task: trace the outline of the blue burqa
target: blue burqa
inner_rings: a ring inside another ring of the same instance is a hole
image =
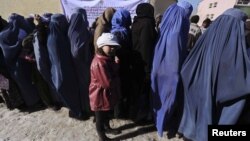
[[[189,17],[193,9],[190,3],[183,1],[184,2],[179,2],[170,6],[164,13],[160,28],[160,35],[155,49],[153,62],[153,66],[151,76],[151,81],[152,81],[151,85],[153,92],[153,105],[156,121],[156,125],[159,135],[162,136],[163,131],[166,126],[166,122],[171,118],[174,108],[174,104],[176,100],[176,96],[179,91],[178,90],[179,85],[180,81],[180,72],[182,64],[186,56],[186,47],[188,35],[189,27],[190,23],[189,22]]]
[[[34,39],[33,43],[34,49],[34,53],[35,55],[37,68],[40,73],[42,76],[45,81],[46,79],[46,81],[50,86],[54,86],[52,84],[50,68],[51,68],[51,66],[50,62],[47,48],[46,44],[42,44],[40,40],[39,39],[38,34],[40,34],[36,32],[34,35]]]
[[[65,16],[61,14],[56,14],[52,15],[51,20],[49,24],[49,31],[47,43],[48,50],[51,67],[52,82],[57,91],[61,97],[65,105],[69,107],[71,111],[75,114],[80,116],[81,114],[81,107],[79,91],[79,87],[74,67],[71,54],[70,47],[70,43],[67,34],[68,28],[68,24],[67,20]]]
[[[81,102],[82,110],[86,112],[89,112],[90,108],[89,103],[89,94],[90,74],[91,53],[90,46],[89,47],[90,43],[89,44],[90,38],[90,34],[88,28],[88,24],[86,12],[84,9],[79,9],[71,16],[70,21],[70,23],[68,32],[68,36],[70,40],[71,48],[71,52],[73,59],[73,61],[77,76],[79,83],[80,92]]]
[[[22,41],[27,35],[31,30],[30,29],[26,23],[25,18],[17,14],[12,14],[9,18],[9,22],[7,27],[0,33],[0,46],[2,49],[4,57],[5,62],[10,73],[12,78],[15,80],[21,92],[22,97],[24,100],[27,106],[31,106],[37,103],[39,100],[38,92],[36,88],[32,83],[32,77],[31,79],[32,69],[32,64],[31,64],[27,62],[23,59],[19,57],[22,47]]]
[[[207,135],[208,125],[215,124],[213,125],[222,124],[236,124],[242,112],[242,110],[245,104],[245,98],[250,92],[250,61],[248,55],[247,55],[244,26],[244,21],[246,18],[246,14],[238,9],[233,8],[226,11],[214,21],[203,35],[199,38],[194,47],[194,48],[184,62],[181,72],[181,76],[184,88],[184,108],[183,115],[179,129],[179,132],[189,139],[196,141],[204,141],[208,140]]]
[[[52,95],[55,102],[61,102],[60,97],[56,91],[56,90],[52,81],[51,67],[51,63],[49,59],[49,57],[47,45],[47,29],[37,29],[37,30],[34,34],[33,41],[33,45],[36,62],[37,69],[43,78],[47,83],[49,85],[50,91]],[[46,21],[44,21],[46,25],[50,22]],[[45,28],[44,26],[43,28]]]
[[[51,16],[54,14],[50,13],[44,13],[41,17],[42,19],[42,23],[43,21],[46,25],[46,22],[48,24],[50,22],[51,18]]]
[[[119,33],[119,37],[124,40],[132,35],[130,35],[130,31],[131,19],[130,12],[125,9],[118,9],[114,14],[112,18],[112,26],[111,33]]]

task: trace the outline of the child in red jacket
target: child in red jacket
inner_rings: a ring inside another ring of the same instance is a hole
[[[97,40],[97,44],[98,48],[91,64],[90,73],[91,71],[91,82],[89,88],[89,92],[90,104],[91,110],[95,112],[96,124],[96,128],[100,141],[104,141],[111,140],[105,134],[105,133],[119,134],[121,131],[110,128],[108,115],[109,111],[113,109],[115,104],[118,100],[118,97],[120,92],[120,88],[118,70],[118,60],[115,56],[115,50],[120,46],[117,40],[116,36],[110,33],[103,33]]]

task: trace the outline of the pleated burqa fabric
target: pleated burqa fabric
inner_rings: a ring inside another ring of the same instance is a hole
[[[238,9],[231,8],[225,12],[215,20],[197,42],[194,48],[184,62],[181,73],[184,89],[184,108],[183,115],[179,129],[179,132],[189,139],[196,141],[204,141],[208,140],[208,125],[215,124],[213,125],[231,124],[233,125],[237,123],[239,119],[246,102],[246,96],[248,96],[250,92],[250,61],[246,50],[246,46],[244,26],[244,21],[247,15]]]
[[[47,26],[49,23],[49,21],[43,21],[37,25],[37,28],[33,36],[33,45],[36,62],[36,66],[43,79],[47,83],[48,87],[45,86],[43,91],[47,92],[48,88],[50,89],[48,94],[52,94],[51,95],[54,103],[60,103],[61,102],[60,97],[56,91],[56,90],[52,81],[51,67],[51,63],[49,57],[48,51],[47,44],[48,31]],[[43,85],[45,85],[44,83]]]
[[[68,24],[67,20],[65,16],[61,14],[56,14],[52,15],[51,20],[49,24],[49,31],[47,43],[49,57],[51,65],[51,72],[52,82],[57,91],[61,97],[65,105],[75,114],[79,116],[81,115],[81,107],[79,91],[79,87],[72,59],[70,47],[70,43],[67,35],[68,29]]]
[[[90,74],[91,53],[91,51],[89,46],[90,38],[90,34],[88,28],[88,23],[86,13],[87,12],[83,9],[79,9],[71,16],[70,21],[70,23],[68,32],[68,36],[70,40],[71,48],[71,52],[73,59],[73,61],[77,76],[78,80],[78,86],[80,89],[81,106],[83,111],[88,113],[90,111],[89,100],[89,94]]]
[[[48,31],[49,31],[47,27],[49,24],[51,15],[46,13],[41,17],[42,21],[42,22],[37,25],[37,29],[35,33],[34,34],[33,44],[35,57],[36,59],[37,68],[40,73],[45,81],[52,87],[54,87],[52,82],[50,68],[51,70],[51,63],[49,59],[48,49],[47,45]],[[48,17],[45,16],[48,15]]]
[[[151,83],[153,94],[153,105],[156,121],[156,125],[159,135],[162,136],[163,131],[166,127],[166,124],[171,118],[175,109],[174,107],[178,93],[183,95],[183,91],[179,91],[180,79],[180,72],[182,64],[187,54],[186,49],[189,27],[189,17],[193,9],[190,3],[184,1],[171,5],[164,13],[160,28],[160,35],[155,49],[153,62],[153,66],[151,76]]]
[[[7,67],[10,72],[11,76],[16,82],[21,92],[21,94],[27,106],[31,106],[37,103],[40,99],[38,95],[38,92],[36,88],[32,82],[31,73],[32,75],[32,67],[30,63],[25,61],[24,59],[19,57],[19,55],[22,49],[22,41],[27,35],[31,31],[23,17],[17,14],[12,14],[9,18],[9,22],[7,26],[0,34],[0,46],[2,49],[5,61]]]

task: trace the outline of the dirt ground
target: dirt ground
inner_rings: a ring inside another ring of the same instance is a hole
[[[7,109],[4,104],[0,104],[0,141],[98,141],[98,137],[95,129],[95,125],[93,122],[93,117],[86,121],[81,121],[73,119],[68,117],[68,109],[64,108],[56,112],[50,109],[45,109],[30,113],[26,112],[20,112],[18,109],[12,110]],[[122,130],[122,134],[116,135],[117,136],[107,134],[107,136],[116,140],[129,141],[183,141],[183,138],[176,137],[168,139],[165,132],[162,138],[159,137],[153,124],[141,125],[140,126],[135,124],[131,121],[127,120],[123,120],[113,119],[111,122],[111,127],[118,128]]]

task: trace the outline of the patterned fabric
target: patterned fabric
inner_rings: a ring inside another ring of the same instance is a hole
[[[9,89],[9,83],[8,79],[7,79],[3,76],[0,74],[0,89]]]
[[[200,28],[197,24],[193,23],[191,23],[190,26],[188,38],[187,49],[189,51],[193,48],[196,42],[202,33]]]
[[[15,82],[13,80],[9,80],[4,77],[1,74],[0,76],[0,98],[2,98],[7,107],[10,109],[16,108],[23,104],[24,104],[24,102],[21,96],[17,86]]]

